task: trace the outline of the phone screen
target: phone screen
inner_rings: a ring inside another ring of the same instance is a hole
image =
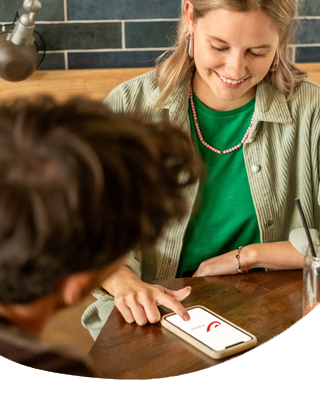
[[[226,322],[220,318],[201,308],[194,308],[187,310],[191,318],[188,322],[184,321],[176,314],[166,317],[166,320],[188,334],[212,349],[218,351],[224,350],[235,345],[252,340],[252,337]]]

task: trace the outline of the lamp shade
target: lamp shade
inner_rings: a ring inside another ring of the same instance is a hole
[[[25,46],[17,45],[7,39],[8,32],[7,31],[0,34],[0,77],[8,81],[15,82],[21,81],[26,79],[36,70],[38,62],[38,52],[35,42],[33,45]]]

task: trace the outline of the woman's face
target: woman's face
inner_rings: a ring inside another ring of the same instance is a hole
[[[273,22],[261,11],[237,12],[220,8],[207,13],[203,18],[199,18],[194,24],[192,17],[192,5],[187,2],[185,8],[188,26],[188,31],[193,32],[194,42],[194,57],[196,70],[193,82],[195,93],[204,104],[213,109],[222,111],[237,108],[245,104],[255,96],[256,86],[266,75],[273,64],[279,40],[279,34]]]

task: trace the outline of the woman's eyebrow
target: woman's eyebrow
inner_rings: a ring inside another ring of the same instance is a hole
[[[222,43],[229,44],[228,42],[221,39],[215,36],[211,35],[208,34],[207,36],[211,39]],[[250,48],[255,49],[259,49],[270,48],[273,46],[269,44],[266,44],[266,45],[250,47]]]

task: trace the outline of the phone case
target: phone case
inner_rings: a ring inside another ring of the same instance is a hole
[[[196,305],[185,309],[189,310],[193,308],[201,308],[209,312],[220,319],[239,330],[253,338],[248,342],[239,344],[226,349],[221,351],[214,350],[196,339],[190,335],[174,325],[170,323],[166,320],[167,317],[175,313],[172,313],[165,315],[161,318],[161,325],[187,342],[213,359],[221,359],[254,347],[257,343],[257,338],[253,335],[247,331],[234,324],[228,320],[217,314],[205,307],[200,305]]]

